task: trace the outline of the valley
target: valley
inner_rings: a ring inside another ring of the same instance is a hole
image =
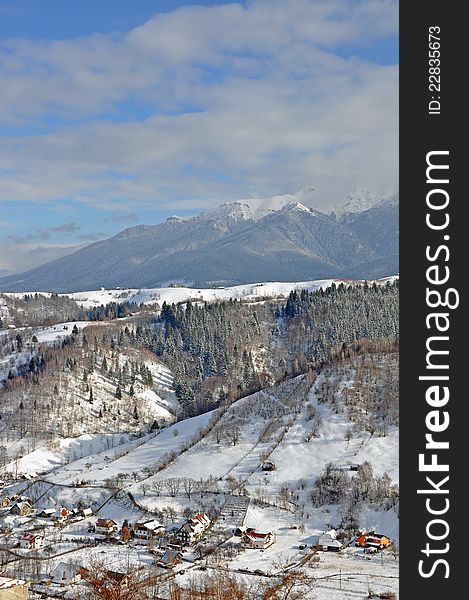
[[[29,313],[36,322],[38,306],[59,301],[49,294],[32,295],[30,314],[21,294],[3,295],[2,365],[0,535],[3,574],[30,582],[31,598],[83,598],[92,593],[98,573],[127,598],[173,598],[179,588],[203,589],[223,580],[253,598],[264,599],[270,590],[293,588],[305,598],[364,598],[369,591],[397,593],[399,532],[398,519],[397,305],[393,302],[399,280],[392,278],[373,283],[328,280],[289,284],[268,284],[209,290],[178,288],[106,290],[71,294],[60,301],[70,311],[72,301],[85,318],[96,318],[96,308],[132,302],[132,311],[116,319],[111,311],[99,309],[100,320],[63,321],[46,326],[26,325]],[[379,550],[355,545],[360,532],[379,531],[390,543]],[[336,302],[344,316],[352,305],[356,321],[351,329],[335,319]],[[319,544],[325,536],[339,553]]]

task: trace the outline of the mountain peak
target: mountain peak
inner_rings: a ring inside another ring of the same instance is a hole
[[[359,188],[350,193],[342,205],[332,211],[339,217],[348,213],[359,213],[369,209],[379,203],[380,199],[376,193],[367,189]]]
[[[282,207],[281,211],[288,212],[296,211],[303,212],[309,212],[307,213],[314,212],[310,208],[306,206],[299,202],[294,201],[296,202],[290,202]]]
[[[226,202],[218,206],[215,210],[201,214],[200,217],[205,220],[216,221],[229,219],[238,220],[247,220],[252,218],[252,214],[249,206],[241,201],[236,201],[234,202]]]
[[[183,217],[175,215],[171,216],[166,219],[166,222],[171,223],[177,223],[184,222],[190,219],[190,217]]]

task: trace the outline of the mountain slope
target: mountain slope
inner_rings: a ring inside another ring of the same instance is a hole
[[[286,281],[334,277],[377,278],[397,271],[398,207],[396,202],[381,203],[361,212],[327,215],[304,206],[297,201],[295,196],[278,196],[273,203],[256,202],[251,206],[242,202],[227,203],[208,213],[189,218],[170,217],[166,222],[153,226],[143,225],[127,229],[109,239],[92,244],[72,254],[23,273],[0,278],[0,291],[48,290],[59,292],[81,291],[102,287],[155,287],[172,283],[182,283],[191,286],[230,285],[269,280]]]
[[[361,212],[343,214],[339,219],[341,223],[354,233],[380,256],[378,260],[367,265],[370,279],[374,274],[389,271],[395,273],[399,271],[399,196],[395,195]],[[350,276],[354,277],[362,269],[359,265],[351,271]]]

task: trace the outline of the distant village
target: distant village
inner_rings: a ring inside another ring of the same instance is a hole
[[[32,590],[39,594],[38,598],[64,597],[62,593],[86,582],[91,577],[89,569],[72,556],[84,548],[94,548],[101,545],[132,548],[139,547],[151,557],[151,564],[162,576],[184,573],[184,569],[196,566],[204,571],[204,544],[216,522],[203,512],[194,514],[180,524],[166,525],[154,518],[142,519],[132,523],[125,519],[120,523],[105,515],[105,508],[99,511],[98,517],[90,507],[81,508],[60,506],[52,508],[36,508],[30,498],[24,494],[4,495],[0,496],[0,540],[2,556],[2,569],[0,579],[0,600],[20,600],[29,598]],[[256,529],[244,523],[245,511],[238,512],[235,501],[234,507],[224,513],[222,527],[226,534],[217,545],[241,551],[250,549],[262,552],[276,543],[276,532]],[[311,540],[311,544],[299,543],[298,548],[308,558],[320,552],[340,552],[349,546],[362,548],[364,553],[378,552],[393,546],[390,536],[373,531],[363,532],[352,539],[345,539],[342,532],[331,529]],[[55,558],[53,565],[47,573],[39,569],[35,578],[29,573],[22,574],[22,563],[33,557],[37,559]],[[127,574],[109,570],[107,577],[123,579]],[[301,527],[293,523],[290,528],[297,531],[300,539]],[[255,569],[255,575],[267,575],[259,569]],[[61,532],[59,539],[53,532]],[[241,497],[241,505],[247,502]]]

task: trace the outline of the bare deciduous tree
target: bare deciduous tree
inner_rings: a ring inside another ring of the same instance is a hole
[[[174,498],[179,492],[180,488],[181,480],[180,478],[170,478],[165,480],[164,479],[165,486],[170,496]]]

